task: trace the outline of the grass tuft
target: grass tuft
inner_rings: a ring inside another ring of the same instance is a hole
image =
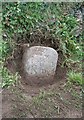
[[[82,85],[83,83],[82,74],[81,73],[77,73],[73,71],[69,71],[67,74],[67,78],[69,82],[75,83],[79,85]]]

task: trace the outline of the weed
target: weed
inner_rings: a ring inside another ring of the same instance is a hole
[[[75,32],[79,24],[74,16],[69,13],[68,9],[70,10],[71,5],[74,6],[76,5],[74,4],[75,5],[70,4],[69,3],[67,8],[66,5],[66,4],[43,3],[37,3],[39,2],[33,3],[27,3],[23,4],[19,2],[20,3],[3,3],[3,24],[3,28],[4,32],[5,32],[11,36],[15,36],[16,34],[22,36],[27,33],[30,35],[28,36],[33,36],[36,30],[36,35],[42,33],[42,35],[47,39],[50,35],[53,39],[51,40],[52,44],[54,42],[54,45],[57,41],[59,43],[58,48],[60,50],[61,50],[66,59],[67,59],[73,55],[73,54],[77,56],[82,58],[82,49],[80,44],[78,42],[77,44],[77,39],[75,35],[76,34]],[[79,39],[83,38],[82,37],[81,34]],[[40,42],[41,40],[41,35],[39,38]],[[29,41],[27,42],[33,42],[31,41],[27,40]],[[37,32],[40,31],[39,33]],[[82,32],[81,33],[82,35]],[[35,40],[35,37],[34,38]],[[54,41],[53,40],[54,38]]]
[[[9,53],[11,53],[10,49],[11,51],[9,42],[5,41],[2,40],[0,44],[0,75],[2,78],[2,83],[0,83],[0,85],[2,88],[7,87],[8,87],[13,84],[17,82],[17,81],[20,76],[19,77],[18,73],[14,73],[16,74],[14,75],[11,73],[10,72],[5,66],[4,68],[4,63],[6,59],[9,55]]]
[[[79,85],[83,85],[84,83],[82,78],[82,74],[80,73],[76,73],[73,71],[69,71],[67,74],[67,78],[69,82],[75,83]]]
[[[82,46],[82,41],[81,43],[82,37],[82,31],[81,31],[79,39],[80,39],[80,42],[77,41],[77,39],[75,31],[76,31],[79,24],[75,16],[71,14],[70,13],[69,11],[74,7],[81,6],[81,4],[77,4],[71,5],[73,4],[55,3],[48,3],[42,2],[44,3],[39,2],[33,3],[26,3],[22,4],[21,2],[16,2],[14,3],[2,3],[3,14],[2,15],[3,17],[2,22],[3,32],[4,34],[5,32],[8,37],[8,39],[4,41],[3,42],[1,46],[0,44],[0,51],[2,51],[2,61],[4,62],[7,57],[12,50],[13,52],[14,46],[14,42],[18,42],[22,40],[22,43],[25,38],[26,39],[28,43],[34,43],[35,40],[39,39],[40,42],[40,44],[43,39],[43,42],[48,40],[49,43],[54,44],[56,50],[59,49],[57,50],[61,51],[65,58],[65,60],[63,64],[63,66],[66,62],[69,67],[71,63],[71,62],[78,61],[82,60],[83,55]],[[81,75],[82,74],[73,73],[69,73],[68,76],[70,81],[75,81],[80,84],[82,84]],[[15,41],[10,42],[9,38],[13,38],[14,40]],[[5,75],[7,70],[5,70],[5,74],[3,75]],[[40,36],[38,37],[36,39],[36,36]],[[72,59],[72,55],[73,57],[75,59]],[[28,37],[26,36],[29,35]],[[30,39],[33,38],[32,40]],[[34,35],[35,33],[35,37]],[[22,35],[22,39],[21,38]],[[1,48],[2,46],[2,50]]]
[[[17,81],[19,77],[18,73],[14,73],[16,74],[14,75],[11,73],[10,72],[6,67],[1,68],[3,69],[0,68],[0,74],[2,77],[2,83],[1,84],[2,88],[6,87],[10,87],[8,86],[15,84]]]

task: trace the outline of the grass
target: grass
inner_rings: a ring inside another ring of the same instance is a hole
[[[18,73],[13,74],[11,73],[10,72],[6,67],[2,67],[4,68],[0,68],[0,74],[2,77],[2,83],[1,84],[2,88],[9,87],[10,85],[14,85],[17,81],[19,77]]]
[[[78,103],[81,102],[81,98],[82,99],[80,95],[79,97],[80,93],[79,95],[76,91],[75,92],[73,87],[71,92],[73,93],[69,93],[68,89],[66,89],[66,92],[64,91],[65,87],[62,89],[64,90],[58,91],[55,89],[57,88],[53,89],[49,88],[51,89],[48,91],[43,90],[41,91],[40,92],[37,96],[33,97],[32,102],[30,105],[30,109],[36,111],[36,113],[39,113],[39,111],[42,115],[42,112],[45,117],[51,116],[49,117],[53,116],[53,114],[57,115],[58,117],[61,113],[63,109],[62,106],[62,105],[67,107],[69,109],[70,106],[73,106],[74,109],[76,106],[77,110],[79,110],[77,109],[82,107],[82,105]],[[66,94],[66,98],[65,96]],[[71,99],[72,97],[72,101]]]
[[[34,108],[38,111],[42,113],[44,113],[42,114],[46,117],[52,116],[53,113],[58,114],[60,113],[59,110],[60,109],[58,104],[54,102],[56,101],[54,100],[55,94],[51,91],[47,92],[43,90],[39,92],[41,93],[38,94],[38,96],[34,97],[32,101],[32,103],[30,107],[31,109],[33,107]]]
[[[2,82],[0,83],[0,87],[5,88],[5,87],[9,87],[10,85],[14,85],[17,81],[20,76],[19,75],[17,72],[14,74],[12,74],[5,66],[4,68],[4,64],[5,62],[7,57],[10,55],[11,51],[9,50],[11,50],[9,44],[10,46],[10,43],[2,40],[0,43],[0,75],[2,78]]]
[[[80,61],[79,59],[82,59],[82,45],[77,42],[77,38],[75,36],[75,30],[78,25],[79,27],[79,24],[74,16],[69,13],[68,8],[69,6],[69,10],[71,8],[72,4],[63,4],[45,3],[41,3],[35,2],[37,3],[24,3],[26,4],[18,3],[4,3],[2,4],[3,14],[2,26],[3,28],[3,33],[7,35],[9,37],[1,42],[3,43],[0,43],[0,53],[2,53],[0,59],[1,59],[0,62],[2,65],[2,67],[4,63],[6,58],[8,57],[15,48],[14,43],[22,42],[24,37],[24,39],[26,39],[29,44],[34,42],[34,41],[38,39],[38,41],[42,42],[47,41],[47,38],[50,44],[53,43],[56,48],[56,44],[58,44],[56,49],[60,49],[58,50],[61,51],[65,58],[65,62],[66,62],[68,66],[71,66],[71,62],[72,62],[76,61],[71,59],[72,54],[76,60]],[[14,76],[6,69],[8,68],[1,67],[0,69],[3,79],[4,84],[3,87],[6,86],[10,86],[10,85],[13,81],[17,80],[18,77],[17,72]],[[70,82],[72,81],[73,83],[75,82],[80,85],[82,85],[82,77],[81,73],[79,73],[69,72],[67,75]],[[26,37],[25,34],[29,35],[30,37],[35,39],[29,39],[27,35]],[[83,39],[81,35],[79,39]],[[22,39],[18,37],[21,36],[22,34]],[[16,38],[11,41],[12,38]],[[67,5],[68,5],[68,7],[64,7]],[[35,32],[37,34],[34,36]],[[37,37],[36,36],[40,36],[39,38]],[[75,3],[73,6],[75,7]],[[42,35],[39,34],[43,33],[42,34]]]
[[[78,85],[83,85],[84,84],[82,76],[82,73],[78,73],[73,71],[69,71],[67,74],[67,79],[69,82],[76,83]]]

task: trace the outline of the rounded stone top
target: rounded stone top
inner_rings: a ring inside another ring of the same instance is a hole
[[[56,69],[58,57],[58,55],[57,51],[50,47],[38,46],[35,46],[31,47],[25,50],[24,54],[23,55],[23,63],[24,71],[26,72],[27,76],[42,78],[44,77],[48,78],[49,77],[54,76]]]

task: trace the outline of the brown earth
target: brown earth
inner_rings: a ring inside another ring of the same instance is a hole
[[[10,88],[6,89],[3,90],[2,95],[2,117],[5,118],[42,118],[40,117],[49,118],[81,118],[82,116],[82,100],[79,93],[80,93],[80,88],[75,88],[75,90],[71,88],[68,91],[68,87],[65,86],[66,81],[62,79],[62,81],[60,81],[52,85],[48,85],[43,87],[33,87],[28,85],[24,85],[21,83],[15,86],[11,86]]]
[[[82,97],[80,96],[81,94],[81,87],[79,86],[71,85],[67,83],[66,77],[67,67],[61,67],[61,64],[63,57],[59,51],[59,58],[56,73],[53,81],[47,84],[37,85],[39,84],[33,86],[29,84],[26,84],[26,79],[23,70],[22,65],[22,61],[21,63],[23,51],[20,51],[20,53],[16,52],[15,53],[12,59],[10,58],[7,60],[6,65],[9,70],[13,73],[14,73],[17,71],[20,73],[21,77],[22,78],[18,80],[17,84],[8,88],[5,88],[2,93],[2,117],[5,118],[81,118],[82,116]]]

